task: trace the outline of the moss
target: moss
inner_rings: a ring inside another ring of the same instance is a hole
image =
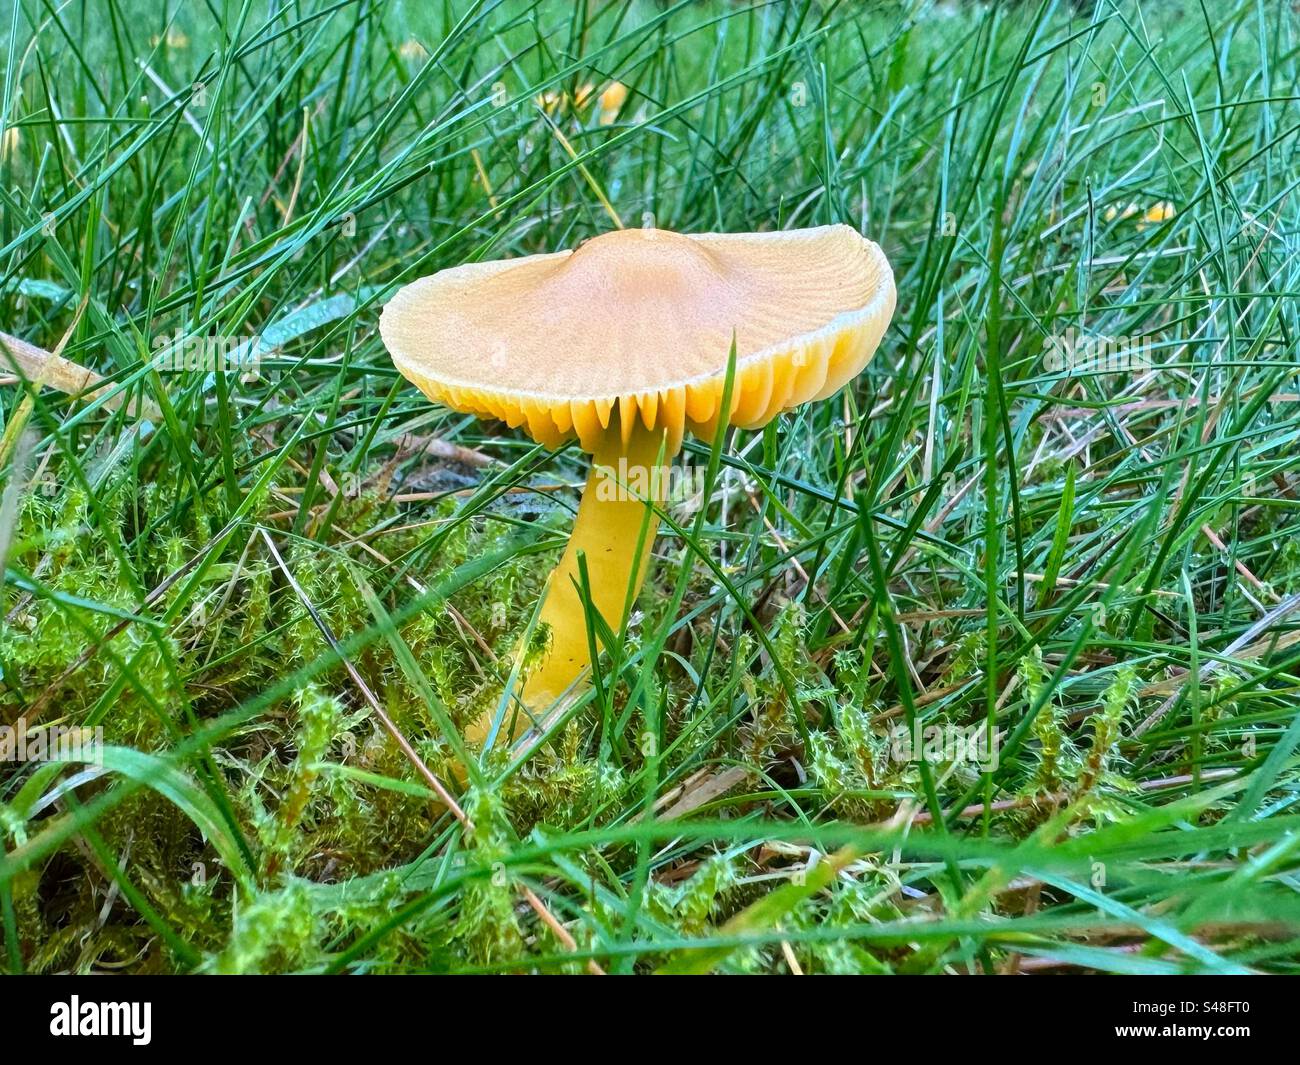
[[[709,931],[712,924],[721,916],[739,881],[737,865],[733,858],[719,855],[704,860],[689,878],[675,885],[653,883],[647,897],[647,909],[654,918],[671,924],[687,935],[702,935]]]
[[[443,811],[438,804],[345,775],[343,766],[418,787],[424,782],[376,722],[342,666],[334,666],[275,705],[212,752],[218,777],[202,785],[210,796],[222,793],[259,871],[257,890],[242,894],[185,811],[151,790],[140,791],[96,823],[110,852],[129,856],[132,880],[177,934],[207,954],[214,972],[280,971],[309,966],[324,956],[323,928],[346,923],[296,886],[299,877],[327,885],[392,868],[419,856]],[[326,640],[258,536],[234,543],[197,581],[172,581],[152,607],[175,618],[165,634],[130,624],[99,648],[116,618],[73,608],[54,598],[7,591],[11,623],[0,626],[0,655],[9,682],[0,698],[0,721],[12,721],[43,695],[46,721],[74,722],[96,713],[107,743],[159,751],[198,722],[222,715],[328,651]],[[138,491],[121,481],[98,498],[102,516],[118,524],[115,530],[93,529],[86,492],[75,488],[25,496],[10,559],[59,594],[122,611],[138,610],[141,591],[187,567],[216,530],[205,496],[162,477]],[[47,970],[126,960],[143,971],[173,969],[177,962],[136,914],[120,902],[100,921],[106,877],[71,844],[54,864],[14,880],[14,907],[28,968]],[[536,583],[525,563],[504,564],[461,603],[460,620],[436,607],[404,621],[401,635],[421,663],[430,663],[435,693],[462,725],[499,690],[496,674],[465,669],[469,657],[509,659],[523,624],[511,598]],[[439,922],[416,922],[391,963],[449,949],[462,958],[500,958],[524,948],[513,914],[515,896],[489,879],[468,894],[458,936],[439,931]],[[344,556],[320,544],[292,538],[281,550],[288,570],[331,630],[345,636],[374,625]],[[621,787],[620,778],[578,758],[571,746],[554,773],[521,782],[514,794],[528,815],[566,820],[589,813]],[[358,654],[357,664],[426,761],[448,776],[447,751],[423,697],[407,680],[387,643],[380,639]],[[504,541],[497,523],[463,522],[419,575],[429,584]],[[341,511],[333,529],[343,538],[363,531],[348,521],[392,519],[399,508],[377,496]],[[110,545],[138,539],[134,581]],[[505,836],[496,835],[474,853],[481,862],[503,852]],[[6,836],[21,841],[40,826],[6,820]],[[384,895],[349,905],[386,911],[393,899]],[[399,549],[413,550],[425,541],[410,533],[393,537]],[[0,766],[0,787],[22,779],[22,769]],[[249,519],[273,524],[270,501]],[[89,800],[103,785],[89,785],[79,795]]]
[[[209,971],[222,975],[276,973],[297,970],[310,961],[319,949],[320,921],[312,906],[309,894],[301,884],[292,883],[279,890],[261,893],[252,901],[237,910],[230,939],[224,948],[203,967]]]

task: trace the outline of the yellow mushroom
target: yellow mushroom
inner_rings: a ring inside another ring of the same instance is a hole
[[[422,43],[414,39],[408,39],[402,43],[399,49],[399,54],[402,59],[409,61],[422,62],[428,58],[429,52]]]
[[[614,81],[601,92],[599,99],[599,125],[610,125],[617,119],[626,101],[628,94],[628,87],[619,81]]]
[[[758,429],[784,410],[830,395],[859,373],[871,358],[893,313],[896,297],[892,271],[881,249],[844,224],[811,229],[763,233],[686,235],[655,229],[617,230],[588,240],[574,250],[458,266],[408,284],[383,309],[379,330],[397,368],[431,399],[462,412],[498,418],[552,449],[574,439],[594,458],[569,544],[548,583],[539,617],[550,629],[550,646],[524,680],[521,699],[532,715],[539,717],[582,683],[591,666],[585,608],[579,589],[579,555],[585,555],[591,607],[618,633],[644,578],[657,523],[652,500],[628,485],[663,485],[662,466],[678,452],[686,431],[711,440],[719,421],[732,338],[738,352],[728,421],[744,429]],[[468,736],[480,741],[490,722],[480,721]]]
[[[1162,224],[1174,218],[1176,214],[1176,210],[1173,204],[1167,201],[1159,201],[1151,206],[1143,213],[1142,220],[1138,226],[1138,230],[1144,230],[1147,225],[1157,225]]]

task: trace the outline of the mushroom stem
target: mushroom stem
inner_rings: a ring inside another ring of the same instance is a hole
[[[660,456],[665,434],[644,429],[638,420],[625,445],[617,414],[595,452],[571,535],[561,559],[548,580],[539,618],[549,626],[550,642],[540,661],[527,673],[520,700],[532,716],[540,719],[592,665],[586,618],[578,556],[585,555],[589,600],[614,633],[619,632],[645,579],[649,555],[658,526],[658,517],[651,504],[661,498],[667,479],[669,455]],[[471,741],[486,739],[493,715],[485,715],[467,732]],[[528,715],[517,713],[513,730],[507,720],[505,728],[511,739],[529,725]],[[645,525],[641,551],[636,550]]]

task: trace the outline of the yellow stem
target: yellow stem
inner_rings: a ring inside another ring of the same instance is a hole
[[[645,500],[662,500],[667,481],[667,455],[659,466],[663,435],[635,425],[625,447],[616,414],[602,444],[595,452],[571,536],[561,560],[549,578],[539,618],[549,626],[550,646],[529,673],[522,688],[521,701],[533,717],[541,718],[591,667],[590,647],[581,588],[579,553],[585,556],[591,606],[617,635],[645,579],[648,559],[659,521]],[[479,743],[487,736],[493,715],[489,713],[468,729],[467,738]],[[528,714],[513,714],[516,723],[510,739],[529,725]],[[645,527],[641,551],[636,549]]]

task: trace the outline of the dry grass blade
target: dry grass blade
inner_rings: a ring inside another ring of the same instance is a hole
[[[115,386],[95,371],[63,357],[58,351],[51,352],[9,334],[0,331],[0,355],[8,366],[38,389],[46,386],[87,403],[103,398],[103,406],[109,410],[119,410],[125,406],[129,417],[144,417],[156,422],[161,420],[160,410],[149,401],[130,399]]]

